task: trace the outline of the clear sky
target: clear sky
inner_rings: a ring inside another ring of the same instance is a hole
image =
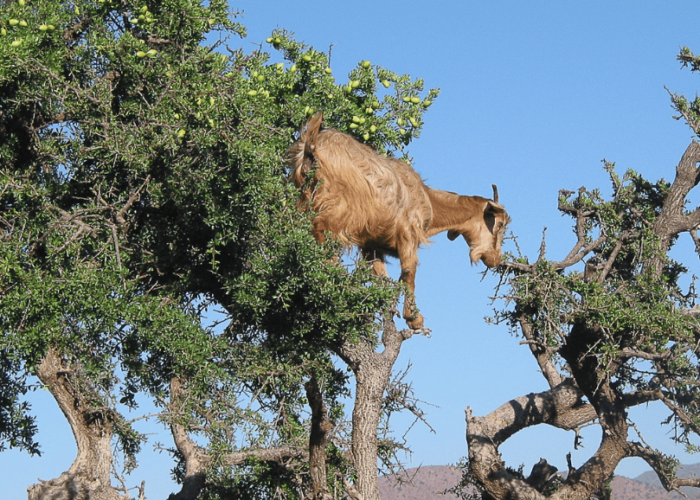
[[[249,29],[248,39],[230,41],[251,52],[276,28],[285,28],[320,51],[332,47],[331,65],[338,84],[361,59],[426,80],[426,88],[439,87],[443,91],[424,118],[423,134],[410,148],[414,167],[432,187],[488,197],[495,182],[513,221],[510,227],[525,254],[535,259],[546,226],[548,258],[561,259],[573,244],[570,220],[562,218],[556,209],[558,189],[600,188],[607,197],[611,189],[600,160],[616,161],[620,173],[631,167],[652,180],[673,178],[674,168],[691,139],[691,129],[674,118],[666,88],[693,97],[700,86],[700,76],[681,69],[675,58],[684,44],[700,53],[700,3],[688,1],[536,1],[370,1],[339,2],[233,1],[231,7],[245,12],[240,21]],[[435,406],[424,406],[434,434],[420,424],[407,436],[414,451],[407,466],[451,464],[466,455],[464,410],[469,405],[477,416],[486,414],[512,398],[548,388],[527,348],[503,325],[486,325],[496,279],[479,275],[484,265],[470,266],[466,244],[438,235],[430,247],[422,250],[417,277],[417,302],[433,335],[407,340],[395,368],[413,367],[409,375],[418,398]],[[75,448],[67,425],[46,393],[33,395],[37,409],[54,411],[38,416],[44,456],[36,459],[14,451],[0,454],[0,481],[8,498],[22,498],[27,484],[56,477],[73,461]],[[501,449],[510,466],[525,465],[526,472],[542,456],[564,471],[566,453],[573,450],[573,433],[535,428],[515,437]],[[144,452],[142,464],[127,482],[133,486],[145,479],[148,498],[165,498],[171,490],[168,457]],[[691,463],[700,462],[700,457],[686,456],[667,439],[672,429],[658,427],[664,413],[650,406],[632,414],[648,443]],[[599,434],[585,432],[584,449],[573,453],[574,466],[583,463],[598,446]],[[649,469],[636,458],[622,463],[617,473],[633,477]],[[697,275],[698,259],[691,254],[686,262]],[[167,435],[153,436],[151,442],[169,443]],[[684,247],[689,255],[692,248],[688,237]],[[397,276],[396,263],[388,270]]]

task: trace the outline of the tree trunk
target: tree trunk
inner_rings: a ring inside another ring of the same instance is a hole
[[[371,362],[362,364],[356,374],[356,394],[352,420],[353,424],[352,433],[352,453],[357,475],[356,487],[364,500],[379,500],[378,490],[377,447],[377,434],[381,411],[383,393],[389,380],[393,363],[386,366]]]
[[[70,424],[77,446],[77,456],[71,467],[57,478],[28,486],[28,500],[115,500],[124,498],[110,485],[112,458],[111,443],[114,414],[109,408],[96,407],[90,403],[100,398],[95,392],[88,394],[92,387],[89,381],[81,378],[75,367],[67,366],[56,352],[50,349],[38,368],[38,378],[46,385]]]
[[[354,372],[356,379],[356,390],[352,421],[352,440],[351,449],[357,478],[353,490],[348,492],[353,499],[370,500],[380,500],[378,488],[378,470],[377,465],[378,451],[377,434],[382,408],[383,396],[390,379],[394,363],[398,356],[403,341],[423,330],[397,330],[392,318],[386,317],[384,323],[384,330],[382,335],[383,353],[376,352],[371,344],[366,342],[344,343],[336,352]]]

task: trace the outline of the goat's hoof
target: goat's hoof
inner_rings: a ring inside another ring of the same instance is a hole
[[[421,314],[417,314],[413,319],[407,319],[407,324],[411,330],[418,330],[423,329],[424,323],[424,319],[422,315]],[[404,314],[404,317],[406,317],[406,314]]]

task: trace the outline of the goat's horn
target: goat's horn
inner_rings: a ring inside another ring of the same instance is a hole
[[[499,198],[497,185],[496,184],[492,184],[493,191],[494,193],[494,197],[493,201],[497,204],[499,203]]]

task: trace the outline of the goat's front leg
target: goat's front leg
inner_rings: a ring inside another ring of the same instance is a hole
[[[415,254],[407,254],[400,257],[402,271],[400,279],[408,286],[410,293],[406,295],[404,302],[404,310],[403,315],[409,327],[414,330],[423,328],[424,322],[423,316],[416,310],[415,297],[415,276],[418,263],[418,260]]]

